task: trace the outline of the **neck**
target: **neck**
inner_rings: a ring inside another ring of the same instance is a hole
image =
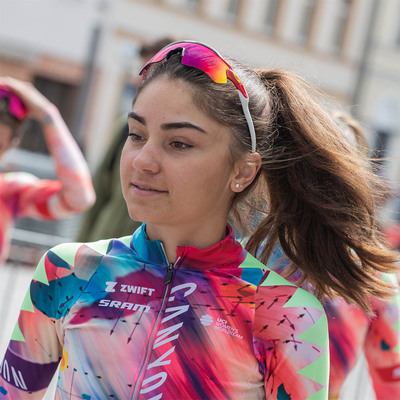
[[[211,226],[204,227],[201,229],[191,226],[186,229],[172,227],[168,226],[168,227],[151,224],[146,224],[146,231],[147,235],[150,240],[160,240],[163,244],[164,249],[169,263],[175,263],[177,258],[176,253],[176,248],[182,246],[192,246],[200,249],[204,249],[209,247],[221,240],[226,236],[226,219],[222,222]]]

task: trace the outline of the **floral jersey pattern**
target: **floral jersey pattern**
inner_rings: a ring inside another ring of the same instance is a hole
[[[225,239],[206,249],[201,250],[190,246],[177,248],[177,262],[168,265],[161,242],[147,240],[144,223],[132,236],[83,244],[74,243],[57,246],[46,253],[39,264],[21,309],[20,316],[2,364],[0,376],[0,399],[14,399],[41,398],[61,359],[56,395],[56,399],[176,399],[179,392],[179,399],[233,399],[320,400],[327,399],[329,356],[326,314],[316,298],[268,269],[244,250],[234,237],[230,226]]]
[[[370,318],[358,307],[348,304],[342,299],[328,300],[324,301],[323,305],[327,315],[330,341],[330,368],[329,399],[338,399],[343,385],[346,378],[355,365],[362,351],[364,351],[377,400],[400,399],[400,294],[398,289],[397,294],[388,302],[376,299],[371,299],[375,317]],[[284,256],[281,248],[277,246],[270,260],[268,266],[276,272],[283,275],[288,266],[288,261]],[[383,275],[383,279],[396,286],[397,280],[394,274]],[[300,276],[295,274],[289,280],[296,282]]]

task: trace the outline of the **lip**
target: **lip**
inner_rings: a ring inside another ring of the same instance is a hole
[[[168,191],[160,190],[153,187],[152,186],[145,183],[133,182],[131,182],[131,190],[132,188],[134,194],[144,196],[150,196],[160,194],[164,194],[168,193]]]

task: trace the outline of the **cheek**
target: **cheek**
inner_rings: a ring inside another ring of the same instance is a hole
[[[0,154],[2,155],[8,148],[10,144],[10,142],[4,138],[0,138]]]
[[[11,132],[9,128],[3,127],[0,130],[0,150],[4,151],[10,146],[11,142]]]
[[[121,154],[120,163],[120,173],[121,177],[125,175],[129,170],[129,166],[131,165],[129,154],[129,153],[126,149],[126,145],[125,145],[122,150]]]
[[[175,188],[185,197],[191,196],[195,201],[201,197],[204,201],[203,195],[207,195],[209,197],[219,196],[221,191],[226,185],[228,179],[228,175],[226,172],[226,166],[221,163],[214,163],[210,162],[197,165],[186,163],[184,167],[170,172],[173,179]]]

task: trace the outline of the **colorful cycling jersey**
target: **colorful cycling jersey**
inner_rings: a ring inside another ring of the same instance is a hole
[[[375,317],[370,318],[358,307],[346,303],[342,298],[330,301],[326,300],[323,304],[328,320],[330,343],[330,372],[329,399],[338,399],[345,380],[355,365],[363,350],[364,351],[377,400],[400,399],[400,294],[398,290],[396,295],[388,302],[376,299],[371,300]],[[276,272],[283,275],[288,266],[288,260],[283,255],[281,248],[277,247],[267,265]],[[383,275],[383,279],[395,285],[397,284],[396,275]],[[291,277],[291,281],[295,282],[300,278],[298,274]]]
[[[20,316],[2,364],[0,376],[0,399],[14,399],[41,398],[61,359],[56,392],[56,399],[233,399],[326,400],[329,362],[327,319],[321,305],[313,295],[294,285],[268,269],[244,250],[234,238],[230,226],[225,239],[206,249],[201,250],[190,246],[178,247],[176,264],[168,264],[161,241],[151,241],[147,238],[144,223],[132,236],[84,244],[74,243],[57,246],[46,253],[39,264],[21,309]]]
[[[23,172],[0,173],[0,213],[1,217],[0,222],[0,264],[3,262],[8,254],[8,246],[7,233],[14,224],[16,220],[22,217],[28,217],[44,219],[54,219],[54,216],[49,206],[50,199],[61,192],[61,183],[57,181],[45,180],[41,180],[30,174]]]

